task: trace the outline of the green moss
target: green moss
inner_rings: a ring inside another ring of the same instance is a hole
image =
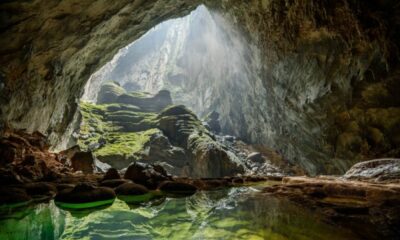
[[[149,141],[151,136],[159,132],[159,129],[151,129],[146,131],[140,132],[132,132],[128,133],[116,132],[112,132],[104,136],[107,143],[103,147],[95,151],[95,155],[102,156],[117,154],[128,156],[131,156],[143,150],[145,144]]]

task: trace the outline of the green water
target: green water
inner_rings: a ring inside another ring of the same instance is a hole
[[[335,239],[357,239],[352,233],[337,226],[326,224],[323,219],[309,211],[287,201],[262,194],[257,187],[242,187],[215,191],[199,192],[192,196],[183,198],[167,198],[146,206],[130,206],[120,200],[116,200],[112,206],[98,211],[73,213],[57,208],[53,202],[37,205],[0,217],[0,239],[27,239],[31,240],[40,239],[177,239],[278,239]]]

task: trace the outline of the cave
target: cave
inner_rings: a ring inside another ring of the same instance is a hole
[[[254,0],[250,1],[168,0],[122,0],[115,2],[99,0],[77,1],[73,0],[25,1],[8,0],[0,2],[0,134],[0,239],[334,239],[398,239],[400,235],[400,86],[399,53],[400,4],[393,0]]]

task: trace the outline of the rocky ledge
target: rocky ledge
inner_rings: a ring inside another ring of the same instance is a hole
[[[360,234],[362,239],[397,239],[400,234],[399,225],[400,227],[400,191],[399,178],[389,180],[384,176],[394,176],[395,168],[390,172],[385,175],[381,171],[384,165],[387,166],[400,163],[400,159],[392,159],[388,161],[384,159],[371,161],[356,165],[343,177],[322,176],[314,178],[304,177],[284,177],[281,184],[265,188],[264,192],[289,199],[308,208],[312,209],[324,215],[334,223],[353,229]],[[347,178],[353,173],[362,166],[363,171],[381,173],[378,178],[373,176],[369,178],[364,177],[358,180],[351,180]],[[379,181],[379,179],[385,179],[385,181]],[[397,175],[399,171],[397,168]]]

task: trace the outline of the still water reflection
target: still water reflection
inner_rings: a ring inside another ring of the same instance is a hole
[[[53,202],[42,204],[0,218],[0,239],[121,239],[253,239],[357,239],[351,232],[325,223],[323,219],[307,210],[284,200],[262,194],[257,187],[240,187],[215,191],[199,192],[190,197],[182,198],[167,198],[146,206],[129,206],[125,202],[117,200],[108,208],[92,212],[71,213],[57,208]]]

